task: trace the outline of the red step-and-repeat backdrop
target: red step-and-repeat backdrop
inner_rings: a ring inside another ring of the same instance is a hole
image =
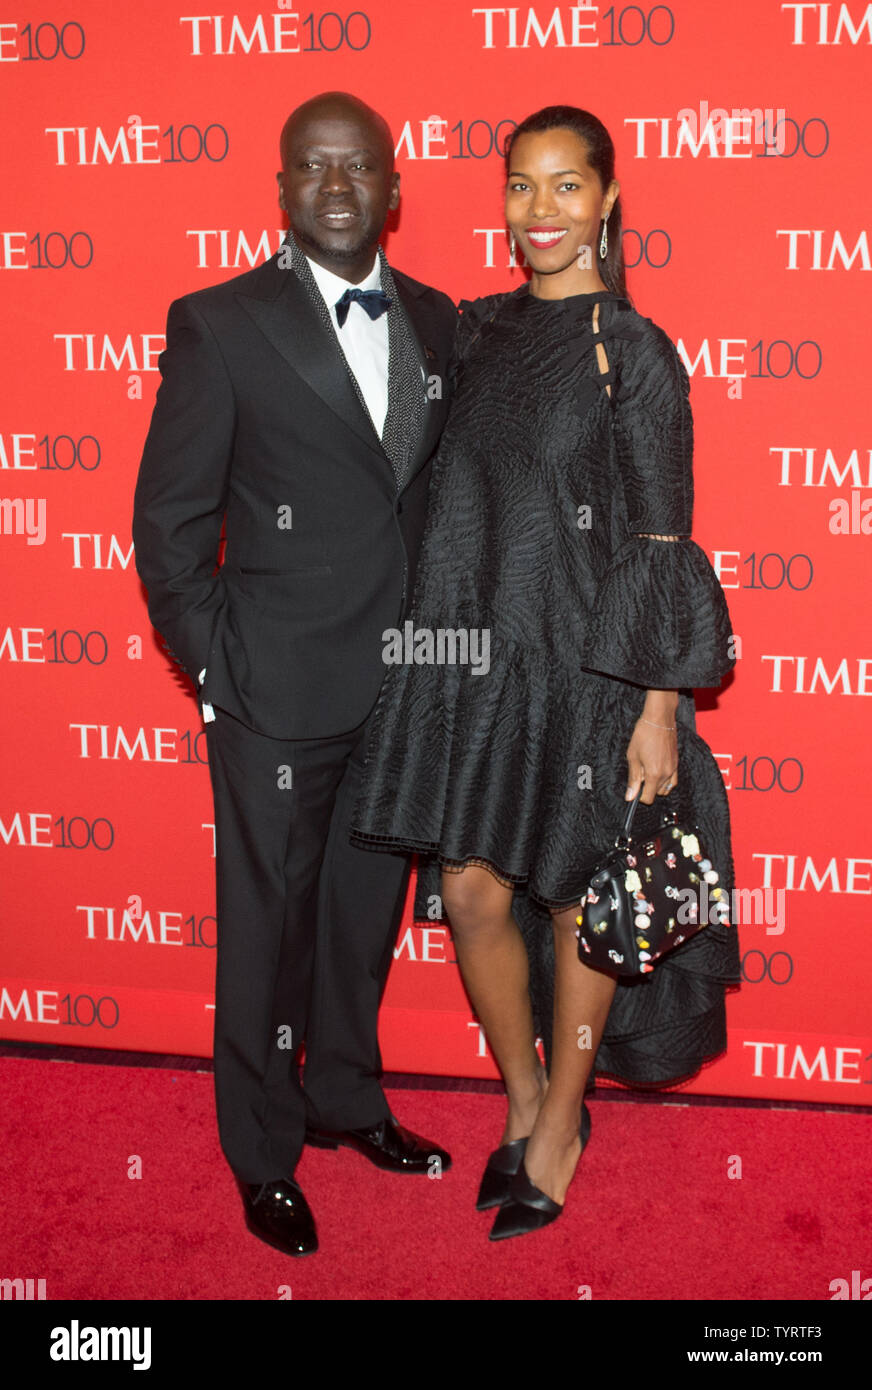
[[[151,632],[130,538],[132,492],[156,388],[169,300],[248,269],[277,250],[285,225],[275,200],[279,129],[295,104],[327,88],[355,92],[385,114],[394,131],[404,204],[386,247],[394,264],[458,299],[516,287],[502,214],[501,144],[514,122],[547,103],[591,108],[611,130],[618,153],[630,289],[638,308],[672,335],[691,375],[696,437],[696,530],[730,601],[740,661],[722,692],[701,694],[699,723],[729,787],[738,883],[751,891],[741,925],[744,986],[728,998],[729,1050],[685,1091],[872,1104],[869,755],[872,659],[867,590],[872,526],[872,433],[867,385],[871,206],[867,150],[872,4],[674,1],[669,4],[479,6],[467,0],[353,0],[332,10],[297,0],[229,4],[218,14],[164,0],[129,5],[41,2],[9,4],[0,20],[3,170],[0,266],[4,310],[0,467],[2,744],[0,1038],[210,1056],[215,952],[213,816],[201,714]],[[491,1078],[496,1069],[464,994],[445,928],[413,922],[408,905],[382,1015],[383,1056],[388,1069]]]

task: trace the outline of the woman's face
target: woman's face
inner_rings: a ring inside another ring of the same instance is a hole
[[[587,144],[569,128],[559,128],[544,132],[523,134],[514,143],[506,189],[505,218],[529,266],[540,275],[595,268],[601,221],[610,212],[620,190],[614,179],[604,192],[597,172],[587,163]],[[580,254],[585,247],[589,249],[589,258]]]

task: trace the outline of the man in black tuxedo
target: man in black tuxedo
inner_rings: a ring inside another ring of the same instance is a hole
[[[160,385],[136,487],[133,528],[137,569],[147,589],[150,616],[174,659],[200,688],[215,806],[218,940],[214,1053],[217,1112],[222,1147],[240,1185],[249,1230],[291,1255],[318,1248],[313,1215],[293,1174],[305,1139],[325,1147],[351,1146],[385,1169],[435,1174],[451,1165],[448,1153],[404,1129],[391,1114],[381,1084],[376,1021],[409,878],[406,857],[353,848],[348,833],[363,761],[368,722],[385,673],[382,633],[401,625],[411,597],[433,454],[447,413],[446,371],[457,313],[448,297],[390,268],[379,242],[387,216],[400,202],[391,135],[384,120],[355,97],[330,92],[298,106],[282,129],[279,199],[292,227],[276,257],[244,275],[178,299],[170,306]],[[216,569],[222,520],[227,534],[223,565]],[[296,1064],[305,1041],[305,1088]]]

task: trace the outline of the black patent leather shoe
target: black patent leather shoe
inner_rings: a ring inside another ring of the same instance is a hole
[[[355,1149],[379,1168],[395,1172],[429,1173],[434,1171],[434,1160],[438,1160],[440,1171],[447,1171],[451,1166],[451,1158],[447,1151],[404,1128],[392,1116],[371,1127],[339,1132],[310,1128],[306,1132],[306,1142],[317,1147],[335,1149],[341,1145]]]
[[[490,1157],[483,1175],[476,1206],[476,1210],[486,1210],[503,1205],[510,1200],[510,1189],[512,1180],[519,1170],[523,1161],[528,1139],[522,1138],[500,1146]],[[590,1136],[592,1120],[588,1106],[583,1103],[580,1136],[583,1153]]]
[[[481,1182],[475,1209],[481,1211],[500,1206],[508,1200],[511,1181],[521,1166],[529,1137],[524,1137],[502,1145],[490,1155]]]
[[[563,1210],[563,1204],[556,1203],[530,1181],[522,1160],[520,1169],[511,1180],[508,1201],[500,1207],[489,1235],[489,1240],[498,1240],[536,1231],[556,1220]]]
[[[560,1217],[564,1204],[557,1203],[532,1183],[526,1171],[522,1157],[518,1170],[509,1181],[508,1195],[497,1214],[489,1235],[489,1240],[498,1240],[537,1231]],[[583,1104],[580,1131],[582,1154],[590,1136],[592,1121],[587,1106]]]
[[[237,1178],[244,1205],[246,1225],[251,1233],[266,1243],[288,1255],[299,1256],[318,1251],[318,1242],[313,1214],[299,1185],[293,1179],[281,1179],[262,1184],[248,1183]]]

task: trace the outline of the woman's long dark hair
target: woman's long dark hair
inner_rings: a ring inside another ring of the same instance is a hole
[[[530,115],[517,126],[508,138],[505,145],[505,169],[508,177],[514,143],[521,135],[565,128],[572,131],[586,144],[588,163],[598,174],[604,192],[614,177],[615,155],[613,143],[608,131],[599,119],[590,112],[572,106],[557,105],[544,108]],[[604,260],[599,259],[599,241],[602,228],[601,224],[593,252],[600,276],[609,290],[628,298],[622,249],[621,200],[618,196],[608,217],[607,254]]]

